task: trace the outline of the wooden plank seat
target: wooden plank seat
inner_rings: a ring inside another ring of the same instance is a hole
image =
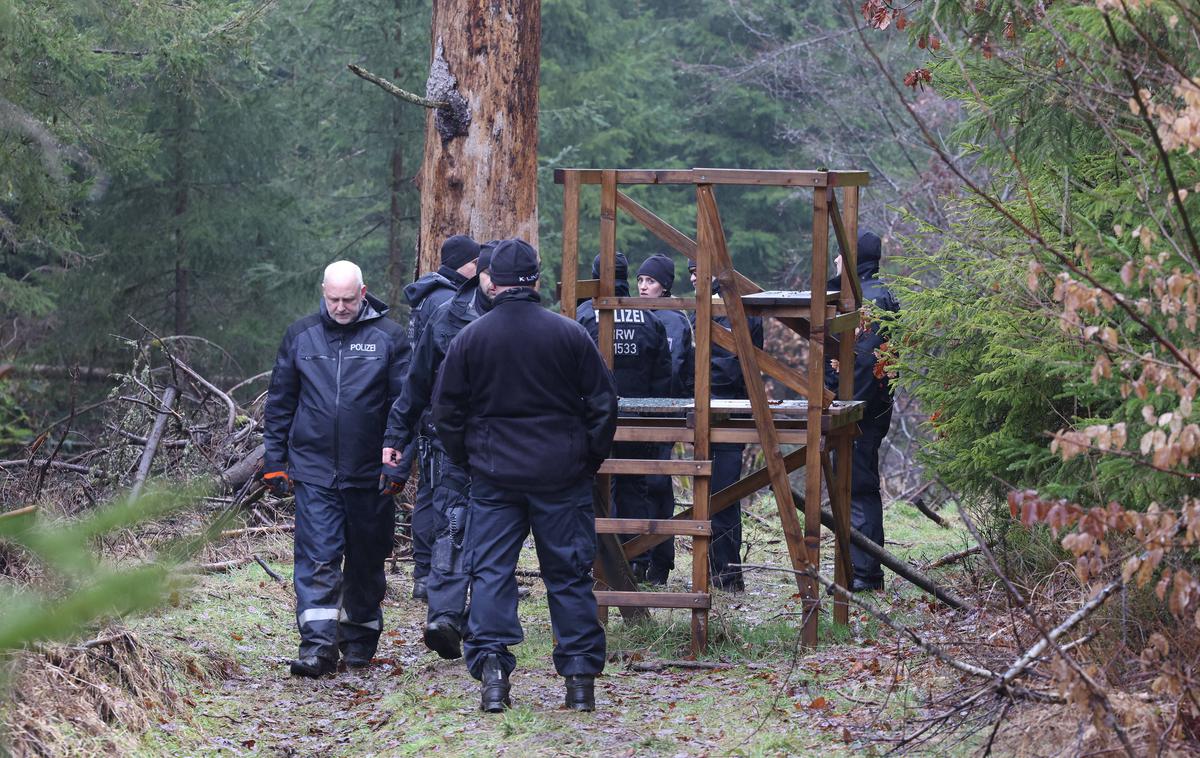
[[[598,605],[602,607],[616,606],[621,607],[665,608],[707,609],[712,606],[709,593],[663,592],[644,592],[601,590],[593,590]]]
[[[682,519],[634,519],[612,518],[595,518],[595,529],[598,534],[637,534],[698,536],[711,536],[713,530],[709,521]]]

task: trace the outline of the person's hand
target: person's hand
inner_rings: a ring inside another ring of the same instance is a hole
[[[379,494],[387,496],[394,496],[403,491],[407,481],[407,474],[399,467],[385,462],[382,467],[379,486]]]
[[[396,449],[391,447],[384,447],[382,451],[382,464],[385,466],[394,466],[400,463],[402,456],[402,451]]]
[[[273,466],[265,466],[258,476],[260,480],[271,494],[278,498],[283,498],[292,492],[292,484],[289,476],[283,467]]]

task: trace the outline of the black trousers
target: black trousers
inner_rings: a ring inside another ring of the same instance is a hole
[[[641,519],[656,518],[656,507],[650,496],[648,486],[650,477],[646,475],[612,475],[612,516],[618,518],[634,518]],[[650,459],[657,455],[657,445],[650,443],[621,442],[613,445],[612,457],[628,459]],[[630,558],[631,564],[648,563],[651,557],[648,552]],[[624,533],[621,537],[622,542],[630,540],[638,535]]]
[[[670,519],[674,515],[675,501],[672,478],[665,475],[646,475],[647,493],[652,509],[649,518]],[[650,562],[651,572],[665,574],[674,568],[675,538],[671,538],[655,546],[650,552]],[[654,458],[661,460],[671,460],[674,445],[670,443],[654,444]]]
[[[472,596],[463,648],[470,674],[479,680],[485,656],[496,653],[505,672],[511,672],[517,662],[509,647],[523,641],[523,631],[517,615],[518,589],[514,572],[524,540],[532,530],[543,581],[546,587],[555,645],[552,659],[559,675],[599,674],[604,668],[606,637],[598,618],[591,571],[596,549],[591,478],[586,478],[551,493],[531,493],[502,489],[476,479],[471,482],[470,512],[472,521],[467,543],[472,582]]]
[[[430,468],[433,487],[432,498],[435,533],[427,582],[428,600],[427,621],[448,621],[461,631],[464,627],[467,600],[470,584],[469,568],[467,564],[466,545],[471,515],[469,504],[469,477],[465,470],[451,462],[439,446],[435,446]]]
[[[394,499],[380,495],[374,488],[328,488],[298,481],[295,485],[296,521],[294,552],[294,586],[297,598],[297,623],[301,639],[299,657],[318,656],[337,661],[340,647],[344,652],[351,645],[366,654],[374,655],[382,628],[382,611],[380,605],[386,590],[385,562],[392,550],[395,513]]]
[[[741,505],[740,499],[724,510],[711,516],[713,535],[710,550],[710,571],[713,583],[719,585],[740,581],[742,573],[740,568],[730,569],[728,565],[741,563],[740,553],[742,541]],[[742,478],[742,456],[745,445],[730,443],[712,444],[713,472],[710,486],[712,495]]]
[[[418,473],[419,477],[411,521],[411,532],[413,551],[413,580],[425,577],[429,574],[433,543],[436,539],[438,524],[433,498],[433,491],[435,484],[431,476],[431,466],[438,447],[435,440],[423,436],[417,438],[418,454]]]
[[[864,423],[860,425],[861,433],[853,442],[851,478],[851,525],[880,546],[884,545],[883,507],[880,489],[879,450],[890,425],[890,411],[885,418],[877,419],[875,423]],[[859,549],[852,544],[850,549],[855,579],[874,583],[883,580],[883,570],[877,559]]]

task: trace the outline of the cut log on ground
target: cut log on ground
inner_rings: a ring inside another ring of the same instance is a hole
[[[178,395],[178,388],[169,385],[165,390],[161,399],[161,406],[147,441],[135,475],[131,492],[131,497],[136,498],[140,493],[149,474],[152,462],[166,427],[167,421],[170,415]]]

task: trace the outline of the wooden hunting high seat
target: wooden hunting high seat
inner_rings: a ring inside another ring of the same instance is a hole
[[[695,310],[695,390],[693,398],[621,398],[616,441],[690,443],[694,457],[682,460],[608,459],[599,470],[597,534],[602,538],[595,593],[605,618],[609,606],[644,613],[644,608],[689,608],[692,612],[692,649],[700,653],[706,646],[710,603],[708,558],[712,515],[767,485],[772,488],[804,608],[802,639],[815,646],[821,592],[811,573],[819,569],[821,483],[826,482],[834,515],[836,544],[835,581],[848,587],[852,576],[849,554],[849,458],[863,404],[853,400],[853,371],[841,371],[836,394],[824,386],[825,351],[829,348],[843,366],[854,366],[854,332],[859,323],[862,294],[856,271],[857,217],[860,187],[869,183],[866,171],[767,171],[730,169],[650,170],[559,169],[554,180],[565,188],[561,296],[562,314],[574,318],[578,298],[592,298],[598,318],[600,351],[611,368],[615,308]],[[811,291],[766,291],[735,270],[727,247],[713,189],[722,184],[813,188]],[[697,264],[695,297],[615,297],[616,209],[624,211],[670,247]],[[690,476],[693,481],[693,506],[669,519],[624,519],[608,517],[608,477],[615,474]],[[692,592],[637,591],[626,560],[680,534],[693,540]],[[618,185],[694,184],[697,204],[697,236],[692,240],[619,190]],[[600,279],[580,280],[578,247],[580,187],[586,184],[600,185]],[[712,443],[759,443],[766,465],[718,492],[710,492]],[[753,344],[747,318],[752,315],[776,319],[808,341],[808,364],[797,369]],[[710,358],[713,344],[738,355],[750,399],[730,400],[710,398]],[[831,224],[844,262],[839,290],[826,290]],[[807,469],[803,523],[798,515],[787,474],[802,467]],[[763,373],[801,396],[800,400],[770,400],[766,394]],[[849,612],[844,600],[834,600],[834,621],[846,624]],[[638,535],[622,545],[614,541],[617,534]],[[728,317],[728,329],[711,320],[718,315]],[[710,282],[717,280],[722,296],[714,298]],[[831,464],[830,450],[838,451],[836,474]],[[799,446],[785,455],[782,445]]]

